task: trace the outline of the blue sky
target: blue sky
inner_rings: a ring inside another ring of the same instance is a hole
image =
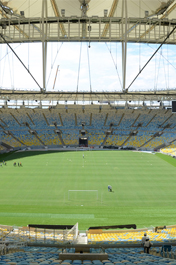
[[[90,82],[92,91],[121,91],[122,75],[121,43],[91,43],[88,49],[88,43],[82,43],[82,50],[81,43],[48,43],[47,79],[47,90],[53,91],[54,81],[58,64],[59,69],[55,85],[55,91],[76,91],[78,86],[78,91],[90,91]],[[173,45],[164,45],[148,65],[131,87],[129,91],[135,90],[166,89],[170,89],[175,88],[176,64],[176,47]],[[39,89],[28,73],[7,46],[4,44],[0,46],[0,88],[7,88],[35,90]],[[31,44],[10,44],[40,85],[43,86],[42,79],[42,43],[35,43]],[[127,63],[126,88],[128,86],[159,45],[155,44],[128,44]],[[81,50],[81,59],[80,56],[80,48]],[[79,61],[80,63],[80,72],[79,69]],[[90,69],[90,78],[89,76]]]

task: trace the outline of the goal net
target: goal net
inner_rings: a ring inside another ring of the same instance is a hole
[[[68,190],[68,201],[77,202],[77,201],[80,202],[91,202],[91,201],[93,202],[98,201],[98,190]]]
[[[63,239],[65,243],[71,242],[72,243],[76,243],[78,236],[78,223],[77,223],[69,230],[64,231]]]

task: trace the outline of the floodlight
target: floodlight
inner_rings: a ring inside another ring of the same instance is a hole
[[[88,26],[88,31],[91,31],[91,26]]]
[[[62,17],[65,17],[65,9],[61,9],[61,13]]]
[[[145,13],[145,17],[148,17],[149,15],[149,11],[146,10]]]
[[[108,13],[108,10],[106,9],[104,9],[104,17],[107,17]]]
[[[20,14],[23,18],[24,16],[24,11],[20,11]]]

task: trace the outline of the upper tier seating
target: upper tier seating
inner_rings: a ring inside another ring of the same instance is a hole
[[[33,146],[35,147],[43,145],[41,141],[46,145],[53,145],[62,146],[61,140],[56,133],[55,130],[60,130],[61,136],[66,146],[79,146],[79,138],[81,135],[81,130],[85,129],[85,137],[88,137],[88,146],[100,146],[103,144],[107,146],[119,146],[140,148],[141,147],[151,150],[161,145],[170,143],[176,139],[176,135],[175,128],[176,124],[175,115],[171,114],[171,110],[149,109],[145,110],[139,109],[113,109],[109,106],[104,106],[100,107],[95,105],[84,106],[74,105],[68,106],[60,105],[56,108],[44,109],[1,109],[0,132],[1,140],[14,147]],[[32,130],[36,131],[40,141],[35,136],[30,134],[28,130]],[[161,136],[153,137],[153,136],[160,131]],[[168,148],[175,148],[176,143],[173,142],[172,146]],[[107,131],[111,132],[107,137],[106,135]],[[8,131],[14,135],[7,135]],[[135,135],[130,135],[134,132],[138,133]]]

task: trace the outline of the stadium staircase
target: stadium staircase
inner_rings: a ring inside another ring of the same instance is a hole
[[[8,125],[0,118],[0,121],[6,126]]]
[[[90,115],[90,127],[92,124],[92,112]]]
[[[172,144],[170,143],[165,143],[163,144],[162,144],[158,146],[155,147],[155,150],[158,150],[162,148],[168,147],[168,146]],[[174,139],[174,141],[175,141],[175,140]]]
[[[14,148],[8,144],[4,143],[5,142],[0,142],[0,145],[4,147],[5,149],[10,150]]]
[[[62,118],[60,113],[59,112],[60,123],[61,121],[61,126],[63,126],[63,123]]]
[[[147,124],[145,127],[147,127],[153,120],[157,115],[156,113]],[[151,112],[150,110],[149,113]]]
[[[112,124],[111,122],[109,130],[106,131],[106,133],[105,137],[101,146],[104,146],[107,140],[109,135],[112,135],[113,131],[112,126],[113,126],[113,122]],[[105,119],[105,123],[107,120],[108,119]],[[108,116],[105,117],[108,118]],[[108,114],[107,113],[107,115],[108,115]]]
[[[150,139],[143,144],[138,148],[140,148],[144,146],[154,139],[155,137],[156,136],[151,136],[151,139]]]
[[[13,118],[17,123],[20,127],[21,125],[15,116],[11,113],[10,113]]]
[[[123,147],[124,144],[129,141],[132,136],[133,135],[130,135],[126,138],[128,139],[123,140],[125,141],[119,146],[122,147]]]
[[[32,123],[34,126],[35,124],[30,115],[28,114],[30,113],[26,113],[26,114]]]
[[[137,118],[136,118],[131,126],[131,127],[135,127],[134,126],[136,122],[139,118],[141,114],[138,114]]]
[[[161,128],[173,115],[172,113],[161,125]]]
[[[75,112],[75,126],[77,126],[77,116]]]
[[[37,140],[44,146],[46,146],[44,142],[41,140],[39,136],[38,136],[36,131],[31,129],[30,125],[26,122],[25,123],[26,127],[30,128],[29,129],[29,133],[32,135],[34,135]]]
[[[26,147],[26,144],[25,144],[15,136],[12,132],[8,131],[4,131],[5,134],[8,135],[12,136],[14,139],[22,145]]]
[[[55,131],[57,134],[61,143],[62,143],[62,146],[65,146],[65,143],[62,137],[61,132],[58,128],[57,126],[57,122],[54,122],[54,125],[56,130]]]
[[[62,144],[62,146],[65,146],[65,144],[61,134],[58,134],[58,136]]]
[[[163,144],[156,147],[155,149],[158,150],[162,148],[168,147],[173,144],[176,140],[176,139],[175,139],[171,141]]]
[[[44,113],[43,112],[43,116],[48,126],[49,126],[48,120],[47,119]]]
[[[45,144],[40,138],[35,131],[34,135],[42,145],[47,146]]]
[[[107,140],[108,136],[108,135],[107,133],[103,141],[102,146],[104,146]]]
[[[120,126],[121,123],[125,114],[123,113],[117,126]]]
[[[108,113],[107,113],[105,118],[104,125],[105,127],[106,125],[107,120],[108,118]]]

